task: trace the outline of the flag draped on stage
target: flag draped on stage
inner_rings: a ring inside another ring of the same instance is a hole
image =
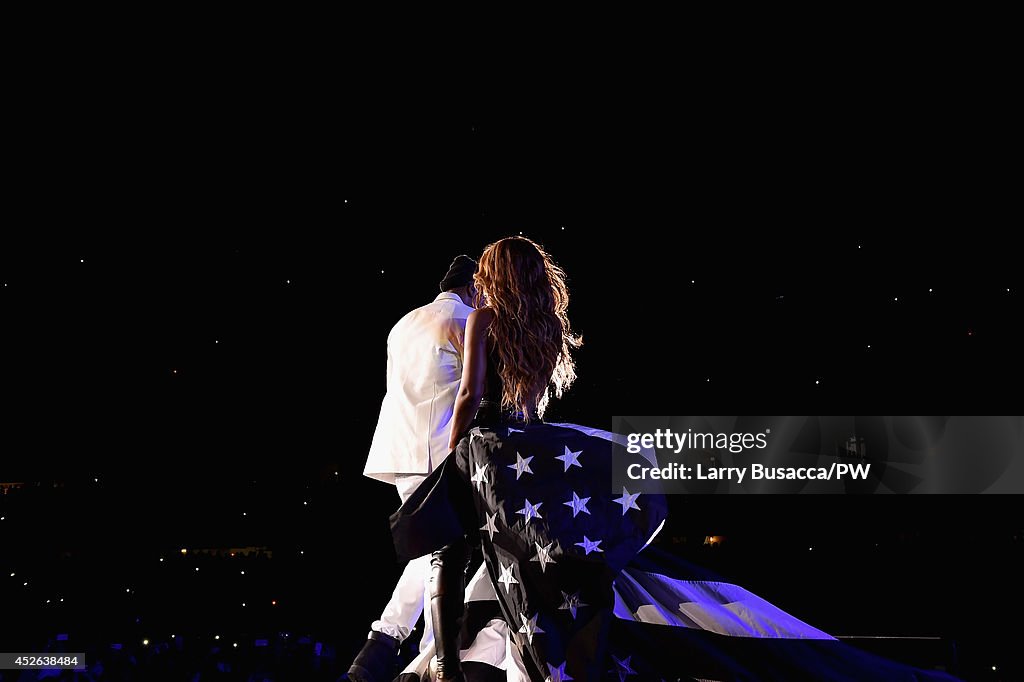
[[[645,547],[664,523],[667,505],[663,496],[611,489],[611,433],[566,424],[516,423],[473,428],[439,469],[434,472],[391,519],[399,558],[409,561],[467,536],[481,547],[485,563],[467,590],[468,608],[464,626],[463,657],[467,679],[547,681],[701,679],[718,680],[952,680],[947,674],[914,669],[859,651],[810,626],[738,586],[719,580],[696,567]]]

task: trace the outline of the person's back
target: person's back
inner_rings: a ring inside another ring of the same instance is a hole
[[[387,355],[387,389],[364,472],[366,476],[394,485],[403,503],[432,470],[438,468],[449,453],[448,445],[454,405],[462,377],[465,330],[476,292],[473,281],[477,263],[466,255],[455,258],[439,285],[441,292],[434,301],[406,314],[389,332]],[[399,647],[415,627],[423,609],[426,584],[430,577],[430,556],[424,556],[409,561],[379,619],[373,622],[366,642],[349,669],[349,679],[355,682],[374,682],[390,680]],[[431,620],[427,618],[420,646],[421,652],[433,646]]]
[[[452,410],[462,373],[462,357],[466,320],[472,309],[455,293],[443,292],[433,302],[407,313],[392,329],[388,338],[387,389],[364,474],[386,482],[394,482],[396,474],[428,474],[446,457]]]

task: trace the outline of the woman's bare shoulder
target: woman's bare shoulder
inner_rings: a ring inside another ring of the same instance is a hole
[[[471,327],[475,330],[486,330],[494,320],[495,312],[493,308],[486,306],[472,311],[467,318],[467,327]]]

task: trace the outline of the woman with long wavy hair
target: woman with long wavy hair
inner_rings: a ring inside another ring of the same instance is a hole
[[[526,238],[514,237],[494,242],[483,251],[475,277],[478,307],[467,320],[463,379],[455,405],[450,448],[454,447],[482,406],[481,422],[503,415],[514,415],[526,422],[543,417],[552,393],[559,399],[577,378],[571,350],[581,345],[581,339],[572,332],[568,317],[569,293],[564,272],[538,244]]]
[[[613,610],[612,578],[644,544],[665,517],[664,498],[652,495],[624,510],[611,496],[611,434],[570,424],[548,424],[542,420],[551,397],[561,397],[577,377],[572,352],[582,344],[568,321],[569,293],[564,272],[541,246],[527,238],[513,237],[494,242],[483,251],[475,278],[479,307],[467,319],[462,379],[452,421],[451,454],[391,519],[397,549],[402,558],[432,553],[431,614],[435,637],[437,679],[492,678],[495,669],[518,671],[508,679],[548,680],[596,679],[608,669],[603,637]],[[481,546],[485,566],[472,582],[468,603],[464,606],[465,571],[472,544]],[[423,673],[422,661],[407,669]],[[473,637],[466,643],[459,639],[464,631]]]
[[[692,679],[883,680],[950,680],[943,674],[914,670],[853,649],[743,590],[683,561],[645,548],[666,518],[666,499],[653,487],[638,488],[629,479],[613,493],[612,442],[619,439],[608,432],[572,424],[553,424],[541,420],[551,396],[560,397],[576,379],[572,350],[580,345],[567,316],[569,297],[565,275],[542,247],[528,239],[512,237],[486,247],[475,278],[480,307],[467,318],[462,381],[454,409],[451,453],[391,518],[397,553],[406,560],[433,553],[429,609],[435,636],[435,679],[564,681]],[[615,450],[616,472],[657,464],[654,453]],[[410,665],[400,682],[419,682],[428,669],[430,651]],[[467,589],[464,576],[474,544],[481,548],[484,562]]]

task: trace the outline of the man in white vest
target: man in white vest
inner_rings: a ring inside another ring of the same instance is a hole
[[[476,293],[473,283],[477,262],[461,254],[453,262],[440,286],[441,292],[433,302],[409,312],[390,331],[387,346],[387,388],[364,472],[366,476],[395,485],[403,503],[429,474],[438,467],[447,455],[453,409],[462,374],[463,346],[466,323]],[[373,623],[366,643],[348,671],[349,679],[359,682],[390,682],[398,648],[414,628],[424,608],[424,598],[430,575],[430,555],[407,563],[389,602],[378,620]],[[432,644],[431,620],[428,616],[420,645],[421,651]]]

